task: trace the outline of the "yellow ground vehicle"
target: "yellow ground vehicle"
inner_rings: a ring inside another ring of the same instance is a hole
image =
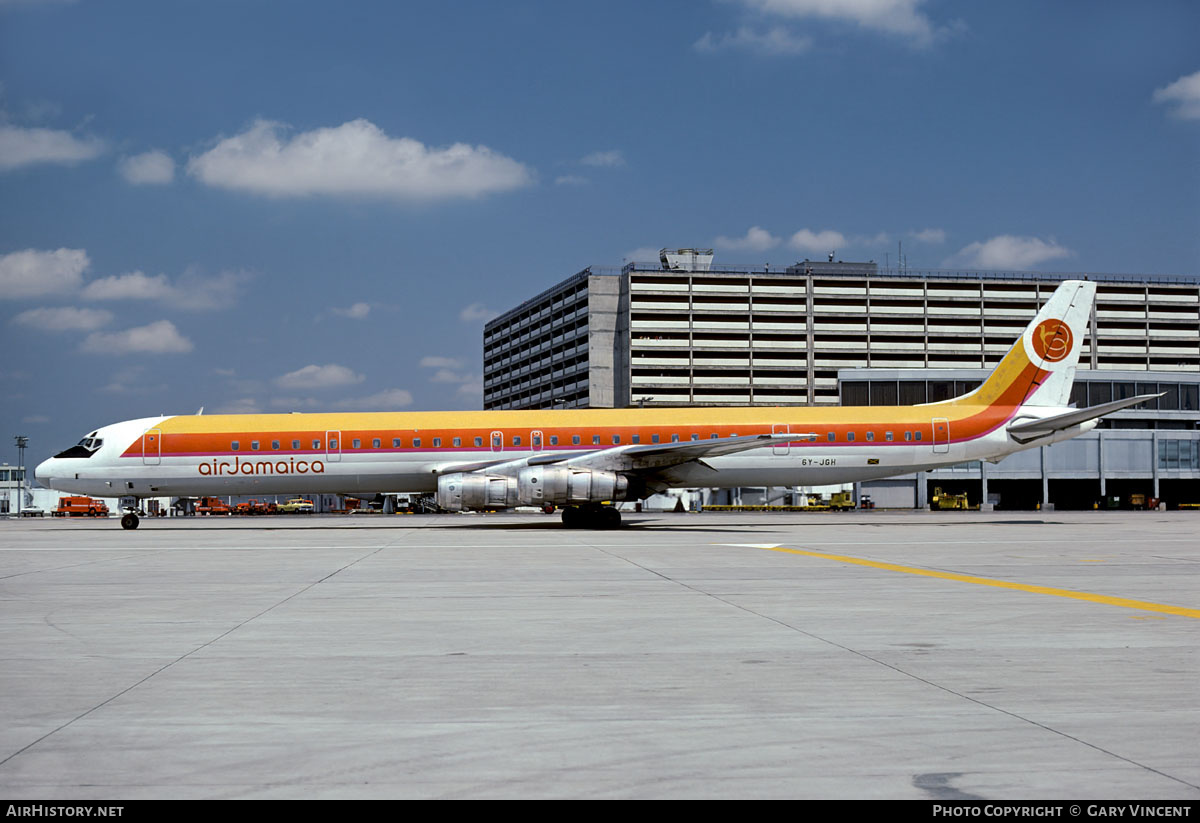
[[[931,499],[930,505],[932,510],[966,510],[970,508],[968,501],[968,496],[966,493],[956,494],[948,494],[944,492],[941,487],[935,487],[934,493]]]
[[[315,511],[315,507],[312,501],[304,498],[296,497],[298,498],[291,498],[286,502],[278,506],[279,513],[301,513],[310,514]]]

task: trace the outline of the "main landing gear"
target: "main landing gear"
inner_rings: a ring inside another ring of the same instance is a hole
[[[562,510],[562,523],[567,528],[608,529],[615,529],[621,526],[621,516],[619,511],[611,506],[588,505],[580,507],[572,506],[567,507]]]
[[[122,528],[128,530],[133,530],[137,529],[140,522],[137,513],[129,512],[122,516],[121,521]]]

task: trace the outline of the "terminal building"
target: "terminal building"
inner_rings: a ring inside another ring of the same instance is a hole
[[[1082,407],[1138,394],[1164,392],[1161,398],[1104,419],[1095,431],[1071,441],[1016,454],[995,465],[973,463],[907,477],[861,484],[859,491],[885,507],[925,507],[933,488],[967,493],[972,503],[990,503],[1000,508],[1127,506],[1133,500],[1158,498],[1172,505],[1200,503],[1200,280],[1162,275],[1100,275],[888,269],[869,263],[806,260],[789,267],[715,265],[710,250],[663,250],[657,263],[632,263],[620,269],[587,268],[497,317],[484,328],[484,409],[724,405],[907,405],[941,400],[972,390],[991,371],[1062,279],[1085,278],[1097,281],[1097,295],[1072,400]],[[709,494],[709,502],[731,502],[756,493],[746,490]]]

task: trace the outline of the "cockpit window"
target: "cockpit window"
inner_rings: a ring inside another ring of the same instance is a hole
[[[89,458],[103,445],[103,439],[94,436],[94,434],[84,438],[76,445],[56,455],[55,458]]]

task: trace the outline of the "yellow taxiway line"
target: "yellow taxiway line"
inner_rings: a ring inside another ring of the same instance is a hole
[[[765,544],[728,544],[746,546],[765,550],[811,557],[873,568],[922,576],[1073,599],[1150,612],[1200,619],[1200,609],[1182,607],[1051,587],[1032,585],[975,576],[911,567],[848,556],[817,552]]]

